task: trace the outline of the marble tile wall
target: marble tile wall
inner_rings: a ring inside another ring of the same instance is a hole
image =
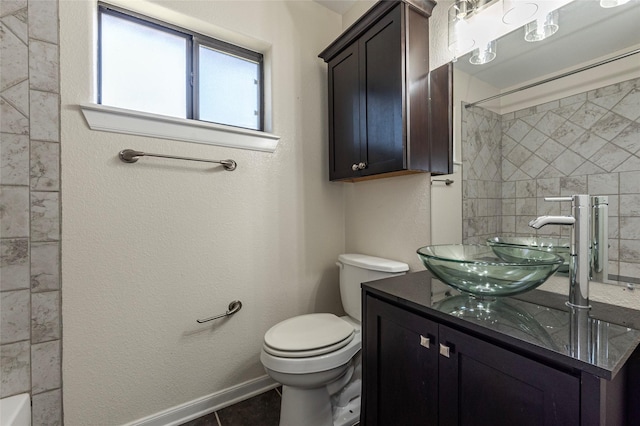
[[[527,224],[536,215],[569,213],[570,203],[552,203],[544,201],[543,197],[587,193],[591,195],[607,195],[609,199],[609,232],[610,252],[609,273],[626,277],[640,277],[640,79],[634,79],[511,113],[503,116],[502,152],[503,202],[503,233],[530,235],[532,230]],[[569,236],[570,227],[547,226],[536,232],[541,235]]]
[[[0,3],[0,52],[2,59],[0,66],[0,398],[26,392],[31,393],[33,425],[62,425],[61,336],[60,229],[60,158],[58,0],[5,0]]]
[[[502,206],[501,195],[501,149],[500,140],[502,132],[500,115],[485,109],[477,107],[468,108],[462,107],[462,127],[464,147],[462,151],[463,161],[463,241],[470,243],[479,243],[484,244],[487,238],[497,235],[502,226],[501,210]]]
[[[570,228],[560,226],[548,226],[536,231],[528,226],[529,221],[539,215],[569,214],[570,203],[552,203],[543,201],[545,196],[565,196],[578,193],[587,193],[593,195],[607,195],[609,199],[610,274],[636,278],[640,277],[640,79],[634,79],[500,116],[502,134],[497,137],[500,141],[499,155],[502,181],[500,194],[501,202],[500,233],[504,235],[524,235],[569,236]],[[463,170],[474,169],[473,159],[479,149],[473,146],[475,133],[481,131],[477,122],[468,121],[463,123]],[[495,153],[495,140],[486,148]],[[463,216],[469,223],[474,216]]]

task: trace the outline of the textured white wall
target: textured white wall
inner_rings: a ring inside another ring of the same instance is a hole
[[[413,271],[425,269],[415,253],[418,248],[430,244],[430,185],[429,174],[418,174],[413,175],[360,182],[347,185],[345,194],[346,204],[346,251],[351,252],[363,253],[406,262]]]
[[[202,21],[202,28],[214,25],[271,46],[273,132],[283,137],[275,153],[271,154],[88,130],[77,104],[92,101],[95,1],[62,1],[60,5],[61,60],[63,227],[64,408],[66,425],[122,424],[265,375],[258,357],[265,331],[274,323],[294,315],[316,311],[340,312],[336,258],[345,249],[344,186],[329,183],[327,167],[326,66],[316,55],[341,33],[341,17],[310,1],[205,2],[201,1],[156,2]],[[147,158],[134,165],[121,163],[115,155],[123,148],[212,159],[233,158],[239,163],[236,172],[214,171],[201,164]],[[243,309],[231,319],[200,325],[194,320],[224,312],[229,301],[242,299]],[[131,6],[144,9],[144,2],[135,1]]]
[[[445,64],[453,59],[453,56],[448,49],[448,17],[447,13],[449,6],[453,4],[453,0],[447,0],[443,1],[438,1],[432,12],[432,15],[429,20],[429,24],[430,38],[429,42],[430,48],[430,68],[433,69]]]
[[[354,4],[342,17],[342,29],[345,30],[350,26],[365,13],[368,9],[372,7],[376,2],[375,0],[357,0]]]

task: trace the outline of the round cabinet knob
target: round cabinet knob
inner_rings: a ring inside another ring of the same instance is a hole
[[[359,170],[359,165],[354,163],[352,166],[352,170],[355,171]]]
[[[358,170],[362,170],[366,168],[367,164],[363,162],[360,162],[357,166]]]

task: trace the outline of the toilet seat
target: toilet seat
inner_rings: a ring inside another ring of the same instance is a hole
[[[281,373],[296,374],[307,374],[324,371],[339,367],[349,362],[361,347],[361,339],[360,324],[349,317],[338,317],[332,314],[310,314],[291,318],[273,326],[265,335],[263,347],[260,357],[263,365],[268,369]],[[298,348],[293,350],[286,348]]]
[[[334,344],[310,350],[292,351],[283,351],[271,347],[266,343],[264,343],[263,347],[265,351],[275,356],[289,358],[302,358],[318,356],[335,351],[345,346],[354,339],[355,331],[346,338]]]
[[[266,351],[264,345],[260,355],[261,362],[265,368],[281,373],[290,374],[310,374],[330,370],[347,364],[361,349],[361,334],[359,330],[354,334],[353,339],[345,346],[334,351],[321,355],[302,358],[284,357],[273,355]]]
[[[297,316],[283,321],[273,326],[264,335],[264,350],[276,356],[296,358],[316,356],[335,351],[349,344],[354,337],[355,331],[352,324],[332,314],[324,313]]]

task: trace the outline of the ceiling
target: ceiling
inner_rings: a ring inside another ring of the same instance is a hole
[[[473,65],[469,63],[470,53],[458,59],[454,67],[499,89],[511,88],[524,82],[533,80],[593,61],[619,51],[631,50],[631,46],[640,47],[640,0],[631,0],[625,5],[607,9],[600,7],[598,0],[575,0],[559,9],[559,31],[548,39],[541,42],[532,43],[524,41],[524,29],[519,28],[497,40],[497,57],[490,63],[483,65]],[[358,0],[312,0],[341,15],[347,12]],[[640,53],[637,57],[640,66]]]
[[[473,65],[469,63],[470,53],[456,60],[455,68],[463,71],[500,89],[508,88],[544,76],[601,58],[621,50],[631,50],[631,46],[640,46],[640,0],[632,0],[623,6],[607,9],[602,8],[597,0],[576,0],[559,9],[559,31],[545,41],[532,43],[524,41],[524,30],[520,28],[498,39],[496,60],[484,65]],[[637,57],[640,67],[640,53]]]
[[[335,12],[342,15],[348,11],[356,2],[358,0],[314,0],[314,1]]]

